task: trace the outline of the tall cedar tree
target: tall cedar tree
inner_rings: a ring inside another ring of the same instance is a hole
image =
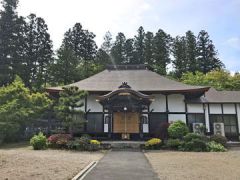
[[[215,49],[215,47],[210,39],[208,33],[205,31],[203,30],[199,32],[197,44],[198,56],[198,60],[200,67],[199,66],[200,71],[204,73],[205,74],[210,71],[216,69],[224,67],[224,64],[219,60],[217,56],[217,52]]]
[[[153,67],[155,71],[162,75],[166,75],[167,71],[167,66],[170,62],[170,53],[171,39],[170,35],[165,33],[163,30],[159,29],[155,36],[154,35],[153,46],[153,56],[154,62]]]
[[[14,79],[16,73],[20,68],[21,70],[21,48],[23,40],[22,39],[21,30],[24,22],[22,17],[18,17],[16,10],[18,2],[18,0],[3,0],[2,2],[3,10],[0,11],[0,86],[5,85],[9,83]]]
[[[104,41],[101,47],[102,50],[106,52],[106,53],[110,55],[112,46],[113,45],[112,42],[112,36],[110,32],[108,31],[107,31],[104,37]]]
[[[113,59],[113,63],[116,64],[125,64],[125,53],[124,49],[126,40],[126,38],[124,34],[120,32],[116,37],[116,39],[111,50],[111,56]]]
[[[197,60],[197,45],[196,38],[193,32],[191,31],[187,31],[186,34],[186,55],[187,60],[186,64],[187,68],[187,71],[195,73],[193,72],[198,71],[200,70],[199,68],[199,64]]]
[[[50,39],[50,35],[48,32],[48,28],[45,22],[42,18],[38,17],[37,18],[35,14],[31,14],[27,17],[27,21],[25,31],[25,48],[24,61],[23,63],[24,67],[24,71],[22,75],[21,75],[27,87],[32,88],[32,87],[38,89],[42,87],[43,85],[46,86],[46,84],[49,79],[48,77],[49,73],[49,68],[53,61],[53,57],[52,42]]]
[[[98,67],[98,71],[101,71],[105,69],[106,65],[111,64],[111,60],[110,56],[107,52],[100,48],[97,53],[95,59],[95,63]]]
[[[137,32],[139,33],[135,36],[134,42],[135,52],[135,61],[132,63],[139,64],[144,64],[144,40],[145,34],[144,30],[142,26],[140,26]]]
[[[74,133],[72,132],[74,123],[75,122],[79,120],[82,122],[83,118],[83,113],[84,113],[81,109],[81,108],[84,104],[83,103],[84,98],[86,97],[87,93],[86,91],[81,91],[77,88],[79,87],[71,86],[72,87],[63,88],[63,90],[64,91],[60,92],[60,97],[58,103],[55,108],[57,115],[65,124],[70,134]]]
[[[179,78],[183,75],[181,74],[187,71],[187,63],[186,48],[186,41],[185,37],[182,37],[178,36],[174,39],[172,49],[174,60],[172,62],[175,69],[175,75],[178,79]]]
[[[134,46],[134,39],[127,39],[124,46],[125,58],[124,64],[134,64],[136,63],[135,59]]]
[[[52,84],[57,85],[62,84],[64,85],[72,83],[79,80],[79,74],[78,70],[79,60],[75,55],[73,51],[69,47],[61,46],[59,50],[57,52],[57,57],[54,64],[52,64],[51,69],[51,80]]]
[[[150,66],[153,64],[153,42],[154,36],[152,32],[148,32],[145,34],[144,43],[144,63]]]
[[[75,54],[80,60],[80,65],[83,66],[83,71],[84,69],[83,76],[84,77],[88,77],[88,66],[93,62],[97,52],[97,46],[95,41],[94,40],[95,36],[93,33],[83,29],[81,24],[80,23],[76,23],[73,28],[70,29],[65,33],[63,42],[64,44],[63,46],[67,47],[73,50]]]

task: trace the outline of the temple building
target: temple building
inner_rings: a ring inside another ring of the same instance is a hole
[[[208,134],[220,134],[225,136],[230,140],[239,140],[240,118],[240,91],[218,91],[211,87],[195,86],[184,84],[164,77],[150,70],[144,65],[118,65],[114,66],[109,66],[103,71],[88,78],[66,86],[77,86],[80,90],[84,90],[88,92],[88,96],[84,100],[82,109],[86,114],[86,123],[83,129],[83,133],[94,134],[98,136],[103,136],[116,139],[140,139],[146,137],[152,137],[156,133],[161,131],[161,125],[179,120],[183,121],[188,125],[190,130],[196,132],[201,130],[204,126]],[[47,89],[48,93],[55,94],[62,90],[62,87],[52,87]]]

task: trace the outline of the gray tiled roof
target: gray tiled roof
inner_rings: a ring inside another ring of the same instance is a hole
[[[163,91],[165,92],[178,91],[182,92],[187,91],[200,91],[204,92],[204,91],[208,90],[208,87],[187,85],[167,78],[147,69],[137,69],[133,70],[105,70],[99,73],[88,78],[72,84],[67,86],[76,86],[80,88],[78,89],[89,91],[112,91],[118,89],[119,85],[123,82],[127,82],[134,90],[143,92],[150,91],[159,91],[157,92]],[[53,88],[48,88],[48,90],[61,90],[61,87],[51,87]]]

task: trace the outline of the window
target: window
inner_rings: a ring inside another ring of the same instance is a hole
[[[191,130],[192,130],[192,124],[195,123],[201,123],[205,124],[205,118],[204,114],[192,113],[187,115],[188,121],[188,125]]]
[[[220,122],[224,123],[224,128],[226,136],[227,135],[236,135],[238,134],[237,129],[237,122],[236,115],[210,115],[210,124],[212,129],[211,129],[213,133],[213,123]]]
[[[163,113],[152,113],[150,114],[149,115],[149,127],[150,133],[154,133],[158,132],[160,128],[162,123],[166,123],[168,122],[167,119],[167,114]]]
[[[101,113],[88,113],[87,116],[87,131],[90,133],[96,133],[103,132],[103,114]]]

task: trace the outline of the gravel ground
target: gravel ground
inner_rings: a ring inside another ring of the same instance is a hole
[[[162,180],[240,180],[240,151],[232,151],[220,153],[204,153],[182,152],[158,151],[152,151],[144,153],[154,169],[158,174],[159,178]]]
[[[8,147],[0,148],[0,180],[61,180],[65,180],[70,179],[73,177],[92,161],[98,160],[103,157],[104,153],[98,152],[88,153],[90,152],[77,152],[61,150],[49,150],[35,151],[29,147]]]

